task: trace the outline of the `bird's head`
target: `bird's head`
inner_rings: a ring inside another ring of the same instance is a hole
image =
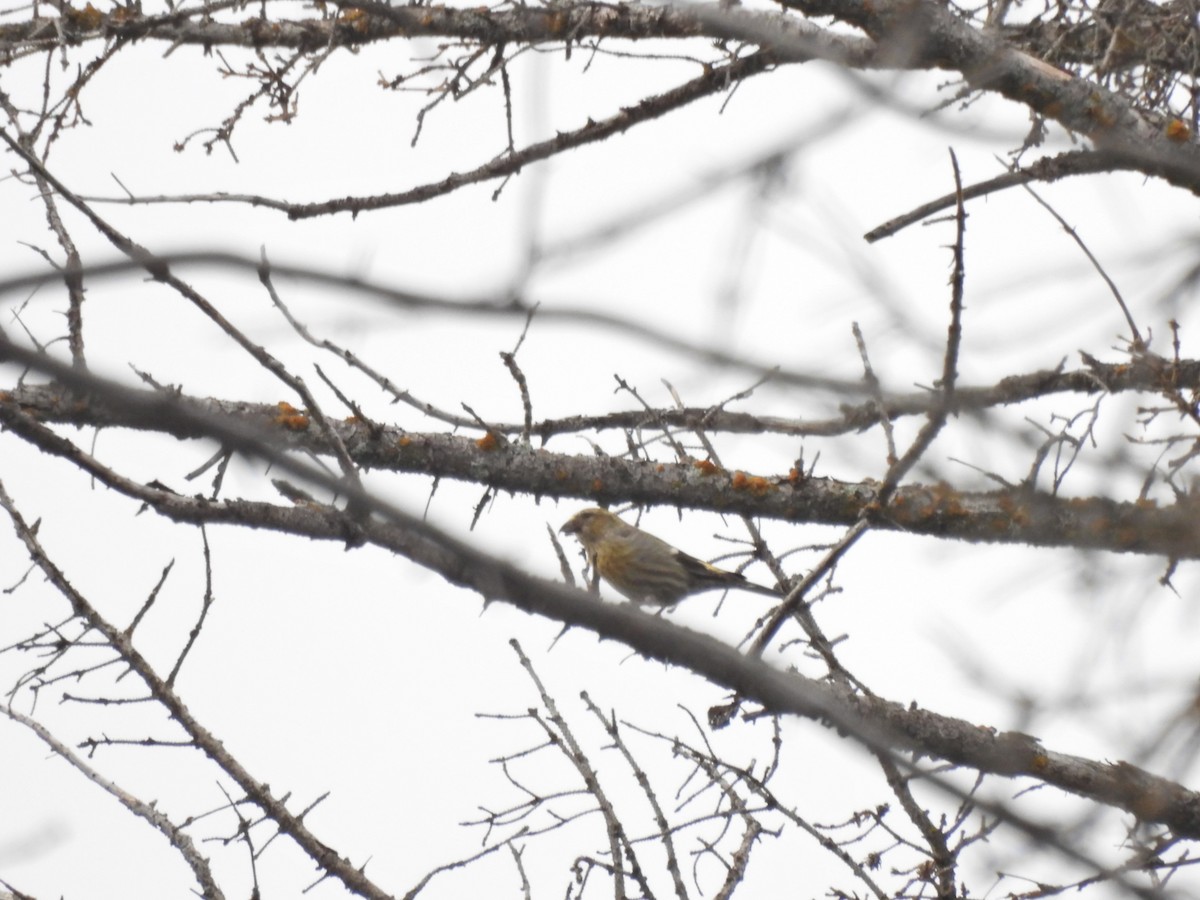
[[[586,546],[590,546],[612,528],[624,524],[617,516],[607,510],[599,508],[588,508],[577,513],[568,520],[560,529],[561,533],[575,536]]]

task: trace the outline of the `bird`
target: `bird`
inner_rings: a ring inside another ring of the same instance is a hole
[[[560,529],[561,533],[575,536],[583,546],[592,569],[621,594],[639,604],[669,606],[692,594],[712,589],[738,589],[779,597],[779,591],[750,581],[740,574],[721,569],[681,551],[657,537],[627,523],[610,511],[600,508],[588,508],[576,513]]]

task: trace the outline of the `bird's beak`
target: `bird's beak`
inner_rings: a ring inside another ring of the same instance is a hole
[[[580,530],[580,526],[576,519],[572,518],[565,523],[560,529],[560,533],[568,535],[573,535],[578,534]]]

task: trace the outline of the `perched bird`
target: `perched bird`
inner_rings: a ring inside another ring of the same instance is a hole
[[[592,569],[623,595],[638,603],[668,606],[691,594],[712,589],[738,589],[779,596],[779,591],[749,581],[740,574],[723,570],[682,552],[656,537],[625,522],[613,513],[601,508],[589,508],[578,512],[561,527],[561,533],[574,535],[584,547]]]

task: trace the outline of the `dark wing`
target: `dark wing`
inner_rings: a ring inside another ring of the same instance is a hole
[[[694,586],[692,590],[702,590],[724,588],[747,590],[768,595],[779,596],[779,591],[749,581],[741,574],[724,570],[677,550],[674,554]]]

